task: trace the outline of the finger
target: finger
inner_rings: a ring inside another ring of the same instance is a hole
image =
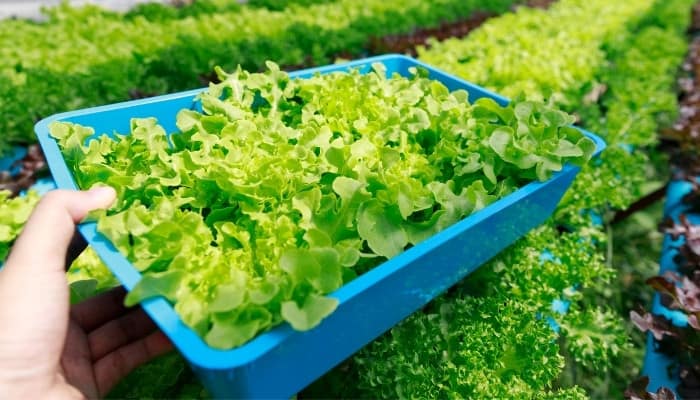
[[[68,248],[65,265],[65,269],[67,270],[76,258],[84,251],[87,246],[87,243],[82,235],[76,230],[72,238]]]
[[[94,398],[98,398],[98,390],[94,376],[93,369],[93,363],[88,344],[88,338],[78,324],[71,320],[65,341],[67,345],[65,346],[61,358],[60,371],[71,386],[78,388],[83,395],[90,399]]]
[[[75,232],[75,225],[84,219],[91,210],[109,207],[115,199],[116,193],[111,187],[99,187],[88,191],[76,191],[54,190],[45,195],[36,207],[26,224],[21,235],[19,236],[7,261],[6,268],[21,268],[29,273],[64,272],[67,250]]]
[[[143,339],[120,348],[110,353],[95,363],[93,368],[100,395],[103,396],[111,390],[113,386],[134,369],[158,356],[162,355],[172,350],[172,345],[162,332],[157,331]]]
[[[90,332],[109,321],[127,313],[128,309],[123,305],[123,301],[126,291],[122,287],[118,287],[72,306],[70,313],[72,318],[87,332]]]
[[[156,326],[141,308],[137,308],[122,317],[112,320],[91,332],[88,336],[88,342],[93,360],[98,360],[114,350],[143,338],[156,330]]]

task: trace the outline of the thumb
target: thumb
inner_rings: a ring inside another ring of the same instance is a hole
[[[0,272],[0,326],[12,328],[0,330],[0,365],[11,368],[13,372],[5,372],[21,376],[29,374],[35,375],[52,376],[58,365],[68,327],[69,295],[65,272],[65,263],[67,251],[75,232],[76,225],[93,209],[106,208],[114,201],[116,194],[113,188],[103,187],[81,192],[57,190],[46,194],[36,207],[14,245],[4,267]]]
[[[76,224],[83,220],[91,210],[110,207],[116,196],[115,190],[110,187],[98,187],[87,191],[72,191],[58,190],[52,191],[45,195],[36,207],[25,226],[22,233],[16,241],[7,263],[7,269],[14,268],[21,268],[28,273],[32,272],[44,274],[48,272],[65,272],[66,253],[75,232]]]

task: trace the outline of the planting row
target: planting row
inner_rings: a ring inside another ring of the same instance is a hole
[[[209,14],[224,13],[232,11],[236,11],[246,7],[263,8],[278,11],[293,5],[306,7],[318,4],[328,3],[334,0],[247,0],[244,2],[236,2],[217,0],[194,0],[180,5],[174,4],[165,4],[157,2],[151,2],[139,3],[127,12],[122,15],[114,14],[115,18],[121,18],[129,20],[142,17],[150,21],[160,21],[173,20]]]
[[[658,292],[651,309],[652,313],[631,311],[631,319],[640,330],[649,332],[644,371],[647,375],[632,384],[627,392],[631,396],[648,396],[646,389],[671,400],[676,392],[683,398],[697,398],[700,393],[700,366],[698,362],[698,348],[700,325],[697,320],[700,310],[697,305],[700,294],[698,276],[699,262],[698,233],[698,214],[700,210],[698,176],[698,151],[700,147],[697,134],[699,114],[698,101],[700,94],[700,38],[695,36],[684,65],[684,73],[679,79],[679,85],[682,89],[681,112],[675,124],[662,132],[663,147],[670,155],[672,177],[667,190],[666,204],[664,208],[665,219],[660,230],[667,235],[660,260],[660,275],[648,279],[647,283]],[[700,8],[695,7],[694,18],[700,16]],[[693,25],[697,29],[700,25]]]
[[[4,133],[0,142],[0,151],[7,152],[9,144],[33,142],[32,125],[39,119],[61,111],[126,100],[133,97],[178,91],[201,86],[209,80],[216,64],[230,71],[239,65],[254,71],[262,69],[266,60],[274,60],[283,67],[327,63],[340,54],[359,56],[373,37],[409,32],[417,27],[428,27],[466,17],[477,11],[503,12],[515,1],[511,0],[488,1],[480,0],[465,1],[449,0],[394,2],[373,0],[360,3],[348,0],[340,0],[305,6],[291,6],[279,11],[240,6],[227,12],[200,13],[182,18],[149,20],[141,15],[126,19],[93,7],[74,9],[64,5],[51,11],[49,23],[40,24],[19,20],[0,21],[0,112],[4,117],[0,123],[0,128]]]

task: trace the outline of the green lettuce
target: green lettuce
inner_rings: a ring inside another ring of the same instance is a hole
[[[92,129],[68,123],[54,123],[51,128],[80,187],[89,187],[98,182],[115,187],[119,199],[109,211],[96,214],[98,229],[145,275],[125,300],[130,305],[154,296],[162,296],[174,304],[182,319],[215,348],[231,348],[244,344],[255,335],[285,321],[298,330],[311,329],[337,308],[337,299],[327,296],[354,277],[535,179],[546,180],[567,162],[581,165],[589,159],[596,145],[571,125],[573,117],[540,103],[517,101],[505,108],[486,98],[470,103],[466,90],[449,91],[442,83],[428,79],[426,70],[412,70],[409,77],[387,76],[384,66],[377,63],[367,75],[355,70],[294,80],[270,62],[267,73],[219,72],[221,81],[198,96],[204,112],[182,110],[177,117],[178,133],[169,136],[154,118],[132,119],[130,134],[94,137]]]

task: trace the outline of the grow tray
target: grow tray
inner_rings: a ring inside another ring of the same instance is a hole
[[[159,297],[144,301],[141,305],[188,361],[213,396],[229,398],[253,397],[272,398],[289,398],[339,363],[473,271],[500,251],[543,221],[550,215],[578,172],[578,167],[568,164],[547,181],[530,183],[367,272],[330,294],[339,301],[338,308],[315,328],[305,332],[294,331],[288,323],[278,326],[236,349],[224,351],[210,347],[192,330],[183,323],[169,302]],[[48,125],[54,121],[66,121],[93,127],[96,133],[129,132],[130,119],[155,116],[167,132],[176,132],[175,117],[178,111],[185,108],[200,109],[194,97],[205,88],[185,92],[54,115],[37,123],[35,130],[46,155],[50,169],[59,188],[78,189],[55,140],[49,136]],[[451,91],[461,89],[468,90],[470,101],[487,96],[502,105],[507,104],[507,99],[411,58],[398,55],[384,55],[341,64],[290,72],[290,78],[307,78],[316,73],[323,74],[357,68],[362,73],[370,72],[372,63],[383,63],[388,74],[410,75],[409,68],[421,67],[429,71],[429,78],[442,82]],[[97,231],[95,223],[85,223],[78,228],[88,242],[127,289],[131,290],[141,277],[140,272]],[[596,143],[596,156],[605,146],[604,142],[592,133],[582,131]]]

